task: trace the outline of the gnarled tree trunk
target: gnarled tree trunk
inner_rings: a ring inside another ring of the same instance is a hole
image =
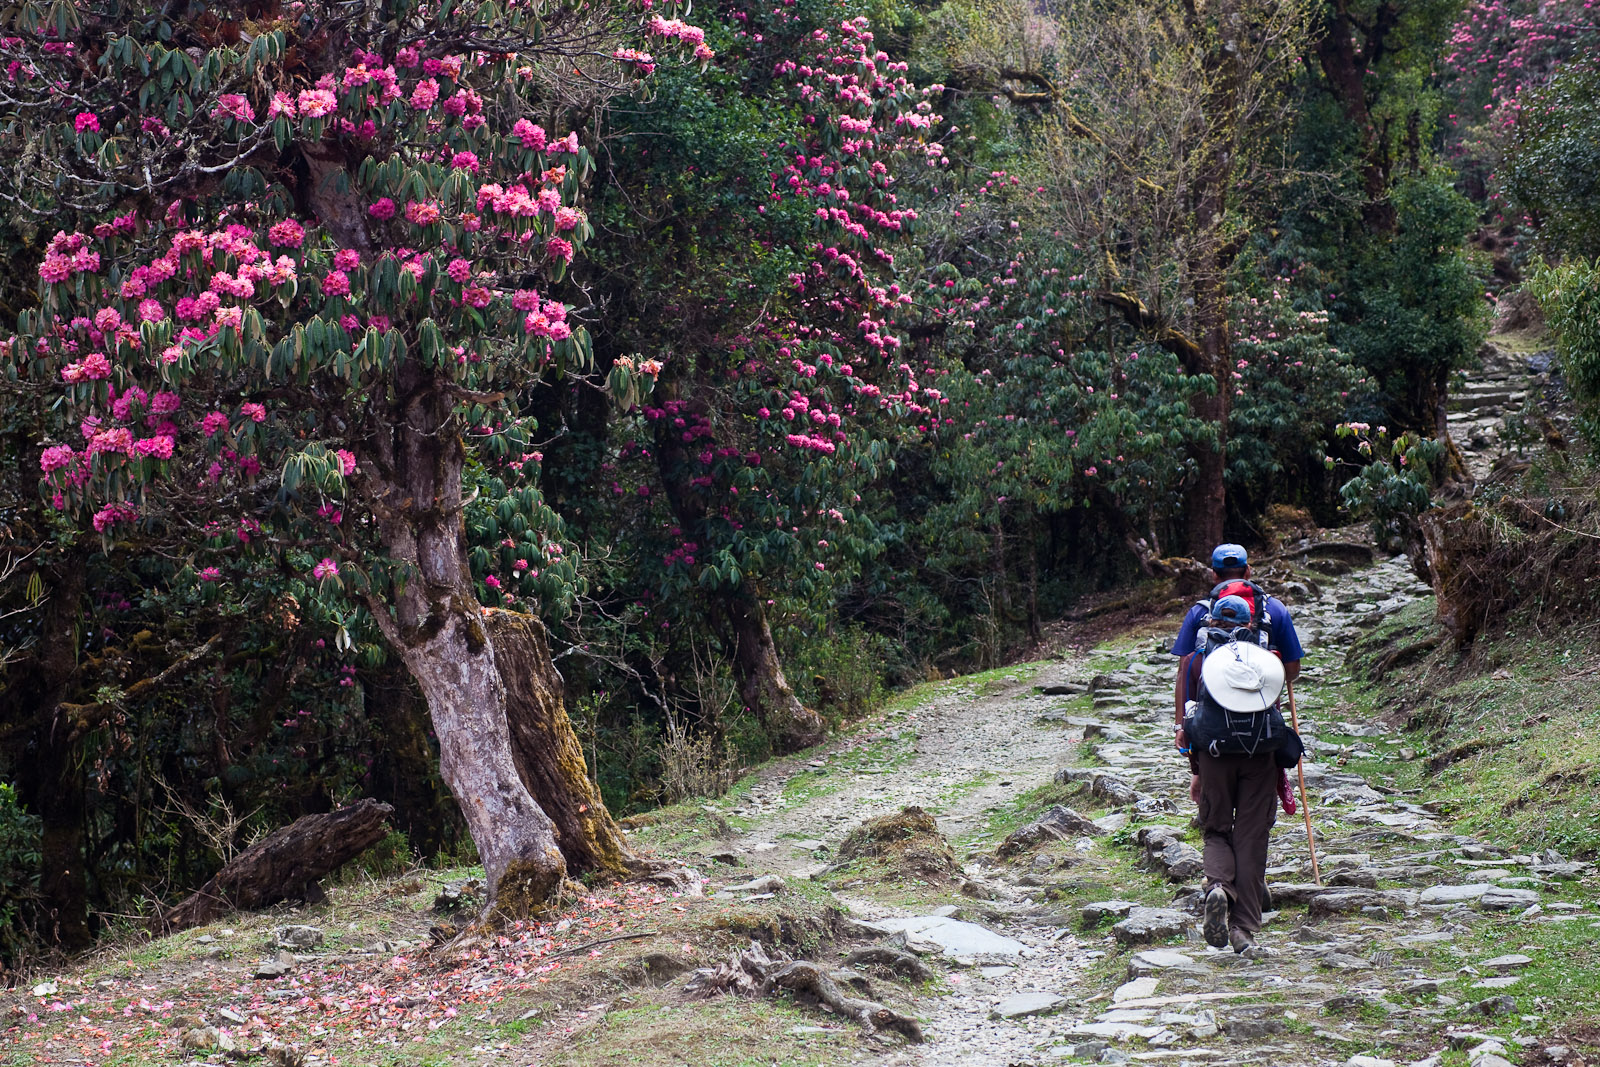
[[[617,874],[623,873],[628,855],[624,839],[587,774],[583,752],[564,707],[561,678],[554,667],[544,626],[537,617],[495,610],[485,616],[506,690],[506,706],[514,760],[524,785],[555,824],[560,848],[570,873],[593,871]]]
[[[374,440],[376,455],[361,467],[363,488],[372,500],[386,551],[409,570],[395,595],[393,616],[383,603],[372,604],[374,616],[424,693],[440,747],[441,774],[460,806],[486,872],[490,910],[509,916],[523,915],[555,894],[567,872],[553,822],[529,793],[518,774],[507,719],[506,690],[466,561],[462,485],[465,454],[451,400],[442,383],[414,365],[401,370],[394,395],[400,398]]]
[[[778,754],[797,751],[824,740],[826,727],[818,714],[801,703],[786,679],[767,620],[760,604],[744,588],[726,594],[724,603],[735,646],[734,666],[742,700],[758,717]]]
[[[28,680],[17,687],[11,713],[40,714],[45,724],[23,745],[24,756],[16,761],[15,770],[22,800],[41,820],[39,892],[44,911],[42,935],[59,946],[72,951],[88,947],[92,941],[88,910],[87,858],[85,852],[86,787],[78,734],[63,718],[61,706],[74,682],[78,653],[78,625],[83,608],[86,560],[78,553],[70,553],[51,575],[50,598],[44,608],[37,660]]]

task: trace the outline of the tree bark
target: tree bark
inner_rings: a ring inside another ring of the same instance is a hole
[[[88,913],[87,860],[85,850],[86,785],[82,770],[77,733],[60,712],[77,674],[78,624],[82,616],[87,555],[72,551],[52,570],[49,597],[42,615],[38,657],[29,683],[20,687],[12,712],[30,715],[43,711],[46,724],[25,746],[14,766],[22,800],[41,820],[39,890],[44,912],[41,933],[67,951],[85,949],[93,942]]]
[[[557,892],[567,872],[552,820],[532,798],[517,772],[506,714],[506,690],[477,599],[465,553],[462,482],[465,453],[450,399],[440,383],[415,364],[403,369],[395,388],[396,402],[383,431],[375,435],[376,456],[362,468],[387,553],[406,568],[390,614],[385,604],[372,604],[374,617],[409,669],[427,701],[439,745],[441,774],[459,803],[486,873],[489,910],[512,918],[529,913]]]
[[[279,829],[231,860],[202,888],[152,921],[152,928],[166,933],[208,923],[230,909],[256,910],[288,899],[314,899],[320,896],[316,883],[384,838],[392,808],[369,798],[329,813],[306,815]]]
[[[1374,124],[1366,91],[1366,74],[1386,50],[1388,35],[1400,18],[1396,4],[1380,2],[1369,24],[1363,25],[1352,17],[1346,0],[1334,0],[1328,5],[1323,30],[1316,47],[1318,61],[1331,91],[1346,117],[1359,132],[1362,148],[1361,171],[1363,190],[1362,218],[1369,233],[1376,235],[1393,234],[1397,222],[1394,207],[1387,194],[1392,165],[1387,145]],[[1363,41],[1358,50],[1358,37]]]
[[[757,715],[778,754],[790,753],[821,742],[826,734],[826,727],[818,714],[801,703],[787,681],[762,606],[743,588],[726,595],[725,606],[735,645],[734,669],[745,706]]]
[[[562,681],[553,664],[544,627],[537,617],[496,610],[488,613],[486,620],[506,688],[506,705],[514,759],[523,784],[555,824],[559,845],[569,873],[594,872],[616,875],[624,873],[629,856],[623,836],[610,815],[595,784],[588,777],[584,755],[564,707]]]

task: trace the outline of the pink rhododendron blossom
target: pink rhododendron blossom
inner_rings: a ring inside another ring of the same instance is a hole
[[[66,445],[56,445],[45,449],[41,455],[40,464],[41,470],[47,474],[70,465],[77,459],[77,455],[71,447]]]
[[[325,295],[334,296],[348,295],[351,290],[348,275],[338,269],[327,273],[322,282],[323,291]]]
[[[339,575],[339,566],[333,559],[325,557],[313,567],[312,573],[315,579],[319,581]]]
[[[172,437],[159,435],[137,440],[133,443],[133,448],[136,453],[158,459],[165,460],[172,458],[174,445]]]
[[[337,98],[332,91],[324,89],[302,90],[298,95],[296,105],[301,118],[305,119],[320,118],[334,113],[337,108]]]
[[[419,226],[428,225],[438,221],[440,217],[440,212],[437,206],[425,202],[412,201],[405,206],[405,217],[412,223]]]
[[[226,431],[229,425],[229,420],[226,414],[219,412],[211,412],[204,416],[201,422],[201,429],[207,437],[213,436],[219,432]]]
[[[513,126],[512,136],[519,140],[525,148],[534,151],[543,151],[547,145],[546,134],[543,128],[526,119],[519,119]]]
[[[132,521],[137,517],[137,513],[131,505],[124,503],[114,502],[104,506],[95,513],[92,518],[93,528],[98,532],[104,532],[115,523]]]
[[[297,248],[303,245],[305,234],[304,227],[294,219],[285,219],[269,227],[268,236],[269,243],[275,247],[286,247]]]
[[[471,277],[472,271],[471,263],[466,259],[458,257],[451,260],[447,268],[447,273],[451,279],[459,283],[463,283]]]
[[[392,198],[384,197],[374,202],[368,209],[369,216],[381,220],[392,219],[396,213],[396,206]]]
[[[74,117],[74,131],[80,134],[86,132],[99,132],[101,128],[98,118],[95,114],[88,112],[80,112]]]
[[[288,118],[294,118],[297,111],[294,99],[284,92],[280,91],[274,93],[269,103],[266,117],[269,121],[281,116]]]
[[[217,99],[217,104],[211,113],[212,117],[227,117],[241,122],[252,123],[256,113],[246,97],[238,94],[221,94]]]
[[[249,402],[240,405],[240,415],[256,423],[264,422],[267,416],[265,406],[259,403]]]
[[[352,249],[342,249],[335,253],[333,261],[335,269],[342,271],[350,271],[360,266],[360,253]]]
[[[409,101],[412,107],[418,110],[427,110],[433,107],[438,99],[440,87],[438,82],[431,77],[417,83],[413,90]]]
[[[567,240],[555,237],[551,237],[546,244],[546,252],[553,259],[560,259],[568,263],[572,263],[574,252],[573,245]]]
[[[208,582],[212,582],[220,580],[222,576],[220,568],[213,566],[208,566],[198,572],[198,577],[201,581]]]
[[[343,476],[348,477],[356,472],[356,458],[353,453],[347,450],[341,449],[335,453],[340,463],[340,469]]]

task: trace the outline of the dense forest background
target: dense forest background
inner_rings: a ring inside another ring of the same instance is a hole
[[[483,855],[493,877],[518,870],[526,842],[492,842],[451,797],[476,788],[455,742],[503,716],[521,663],[584,761],[550,758],[555,794],[597,796],[614,815],[723,789],[741,766],[809,744],[907,681],[999,663],[1032,646],[1082,596],[1183,573],[1224,537],[1264,546],[1288,531],[1369,518],[1388,547],[1417,549],[1429,501],[1470,492],[1445,426],[1449,400],[1491,330],[1550,328],[1577,415],[1576,457],[1600,435],[1600,10],[1579,0],[1262,1],[782,0],[697,6],[381,2],[24,3],[0,26],[0,396],[0,958],[75,947],[190,890],[264,831],[365,795],[393,804],[396,833],[369,863]],[[568,825],[525,751],[523,809]],[[489,644],[500,666],[450,674],[451,651]]]

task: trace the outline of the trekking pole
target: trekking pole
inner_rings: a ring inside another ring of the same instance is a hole
[[[1321,885],[1320,872],[1316,852],[1304,772],[1304,755],[1302,755],[1297,766],[1302,806],[1315,884]],[[1298,722],[1292,680],[1287,685],[1291,715],[1291,725],[1298,736]]]

